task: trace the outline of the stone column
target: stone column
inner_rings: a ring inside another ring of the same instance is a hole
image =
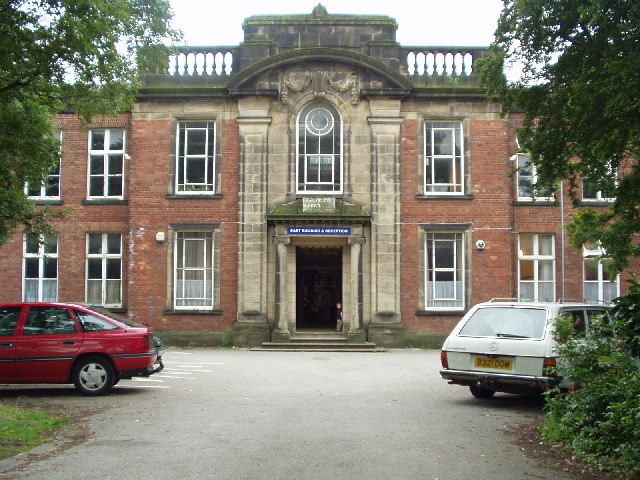
[[[372,318],[368,328],[368,339],[378,344],[391,346],[402,343],[403,330],[400,315],[400,253],[401,249],[400,226],[401,199],[400,176],[401,127],[404,120],[401,114],[401,101],[389,99],[370,99],[371,115],[368,119],[371,130],[372,142],[372,215],[371,251],[372,291]]]
[[[267,307],[267,229],[266,221],[267,201],[268,128],[271,122],[268,98],[253,97],[238,99],[239,115],[237,119],[240,136],[239,203],[238,278],[238,320],[234,326],[234,344],[256,346],[269,339],[269,326],[266,315]]]
[[[289,324],[288,293],[288,247],[290,240],[289,236],[277,235],[273,237],[273,242],[276,246],[276,263],[275,272],[276,278],[275,303],[276,327],[272,333],[272,341],[277,342],[289,342],[290,338]]]
[[[364,237],[354,237],[348,238],[348,243],[351,247],[350,257],[351,263],[351,276],[350,280],[351,292],[351,298],[349,307],[350,313],[350,325],[348,335],[348,339],[350,343],[364,343],[366,340],[366,336],[363,319],[364,313],[364,307],[363,303],[364,299],[364,283],[362,246],[366,241]]]

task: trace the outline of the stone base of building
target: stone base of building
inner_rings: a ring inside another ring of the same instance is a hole
[[[356,330],[348,333],[348,343],[353,344],[362,344],[366,343],[367,339],[367,335],[365,331],[363,330]]]
[[[291,335],[289,331],[288,330],[274,329],[271,335],[271,342],[276,343],[289,343],[291,339]]]
[[[231,345],[231,337],[232,333],[228,331],[217,332],[209,331],[156,331],[155,335],[161,339],[165,346],[188,348],[205,347],[226,347]]]
[[[387,348],[405,348],[405,330],[402,324],[396,323],[370,323],[368,330],[368,341],[376,344],[377,346]]]
[[[405,348],[439,349],[441,348],[444,341],[448,335],[448,333],[425,333],[405,332],[404,336]]]
[[[231,335],[232,337],[232,345],[238,347],[256,347],[262,345],[263,342],[270,342],[270,331],[269,326],[266,322],[244,321],[238,321],[233,326]]]

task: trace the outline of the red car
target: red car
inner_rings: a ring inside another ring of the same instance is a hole
[[[100,395],[106,393],[121,379],[130,379],[135,376],[149,376],[163,367],[154,367],[157,357],[152,328],[117,316],[102,308],[80,304],[23,302],[23,303],[0,304],[0,383],[73,383],[78,391],[86,395]]]

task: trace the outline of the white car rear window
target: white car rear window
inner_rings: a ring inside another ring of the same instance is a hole
[[[459,333],[460,336],[515,338],[524,338],[541,339],[544,335],[546,319],[546,309],[510,307],[488,307],[480,308],[473,313]]]

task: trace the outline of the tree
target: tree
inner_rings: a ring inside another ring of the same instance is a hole
[[[60,147],[52,124],[52,115],[71,108],[87,121],[97,114],[112,115],[128,110],[134,100],[140,74],[167,58],[162,44],[176,41],[181,35],[168,25],[172,15],[168,0],[0,0],[0,245],[20,226],[35,234],[51,232],[51,216],[61,215],[61,210],[36,208],[24,192],[25,184],[41,185],[57,161]]]
[[[502,102],[504,114],[520,108],[524,113],[525,121],[519,135],[520,144],[530,155],[538,176],[536,191],[555,191],[559,180],[567,181],[574,201],[582,179],[616,199],[607,210],[582,209],[573,214],[573,220],[569,226],[573,245],[578,248],[587,243],[600,244],[612,260],[613,269],[618,272],[627,267],[629,258],[640,254],[637,235],[640,231],[640,90],[640,2],[633,0],[505,0],[492,46],[497,56],[485,60],[480,66],[483,84],[488,88],[490,97]],[[521,73],[517,81],[507,81],[503,73],[505,66],[521,65]]]

